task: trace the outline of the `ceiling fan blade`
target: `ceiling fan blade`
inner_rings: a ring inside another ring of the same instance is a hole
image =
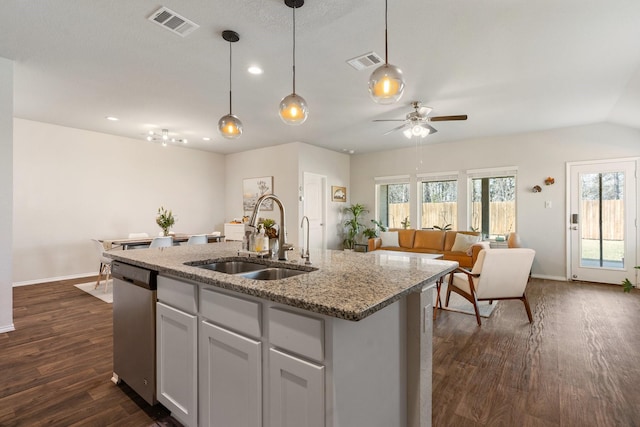
[[[399,121],[406,121],[406,119],[374,119],[373,122],[382,122]]]
[[[384,133],[383,134],[383,135],[387,135],[391,133],[401,129],[405,127],[406,125],[407,124],[402,124],[404,125],[399,126],[388,131]]]
[[[466,115],[453,115],[449,116],[438,116],[429,118],[429,121],[435,122],[442,121],[456,121],[467,120],[468,116]]]
[[[438,132],[438,130],[431,126],[426,123],[421,124],[423,125],[421,126],[426,127],[430,130],[429,135],[431,135],[437,132]]]

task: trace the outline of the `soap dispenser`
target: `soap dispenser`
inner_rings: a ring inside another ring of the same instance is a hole
[[[258,234],[255,239],[255,252],[261,252],[261,251],[265,250],[264,245],[264,239],[265,235],[264,228],[262,224],[260,224],[259,227]]]

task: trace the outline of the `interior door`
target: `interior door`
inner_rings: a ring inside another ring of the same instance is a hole
[[[638,264],[637,253],[638,240],[636,215],[637,207],[636,180],[636,160],[568,164],[570,204],[569,220],[570,240],[570,272],[572,280],[619,284],[626,278],[636,283],[636,271],[633,267]]]
[[[326,178],[325,176],[304,172],[303,214],[309,218],[309,248],[315,248],[326,249],[326,236],[325,232],[326,214]],[[300,243],[306,238],[306,230],[301,230],[300,237]],[[306,239],[304,241],[306,246]]]

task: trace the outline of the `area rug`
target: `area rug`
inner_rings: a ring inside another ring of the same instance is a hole
[[[96,284],[95,281],[88,283],[77,284],[73,286],[105,302],[109,303],[113,303],[113,295],[112,291],[113,289],[113,285],[112,280],[109,280],[107,292],[105,292],[104,281],[101,281],[98,289],[94,289]]]
[[[472,304],[461,296],[453,292],[451,293],[448,307],[443,307],[446,303],[446,298],[447,284],[443,283],[440,294],[442,303],[442,309],[471,315],[475,316],[475,312]],[[489,318],[499,302],[495,301],[491,304],[487,301],[478,301],[479,316]]]

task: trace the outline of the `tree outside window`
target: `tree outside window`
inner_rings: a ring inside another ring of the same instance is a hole
[[[448,180],[444,181],[425,181],[421,183],[421,205],[420,209],[421,215],[420,222],[421,228],[430,228],[437,227],[444,228],[448,227],[453,230],[458,230],[457,223],[457,190],[458,184],[457,180]]]
[[[402,222],[409,219],[410,213],[410,205],[409,200],[410,194],[409,183],[396,183],[392,184],[377,184],[378,198],[379,203],[378,207],[379,221],[385,226],[389,228],[402,228]]]

